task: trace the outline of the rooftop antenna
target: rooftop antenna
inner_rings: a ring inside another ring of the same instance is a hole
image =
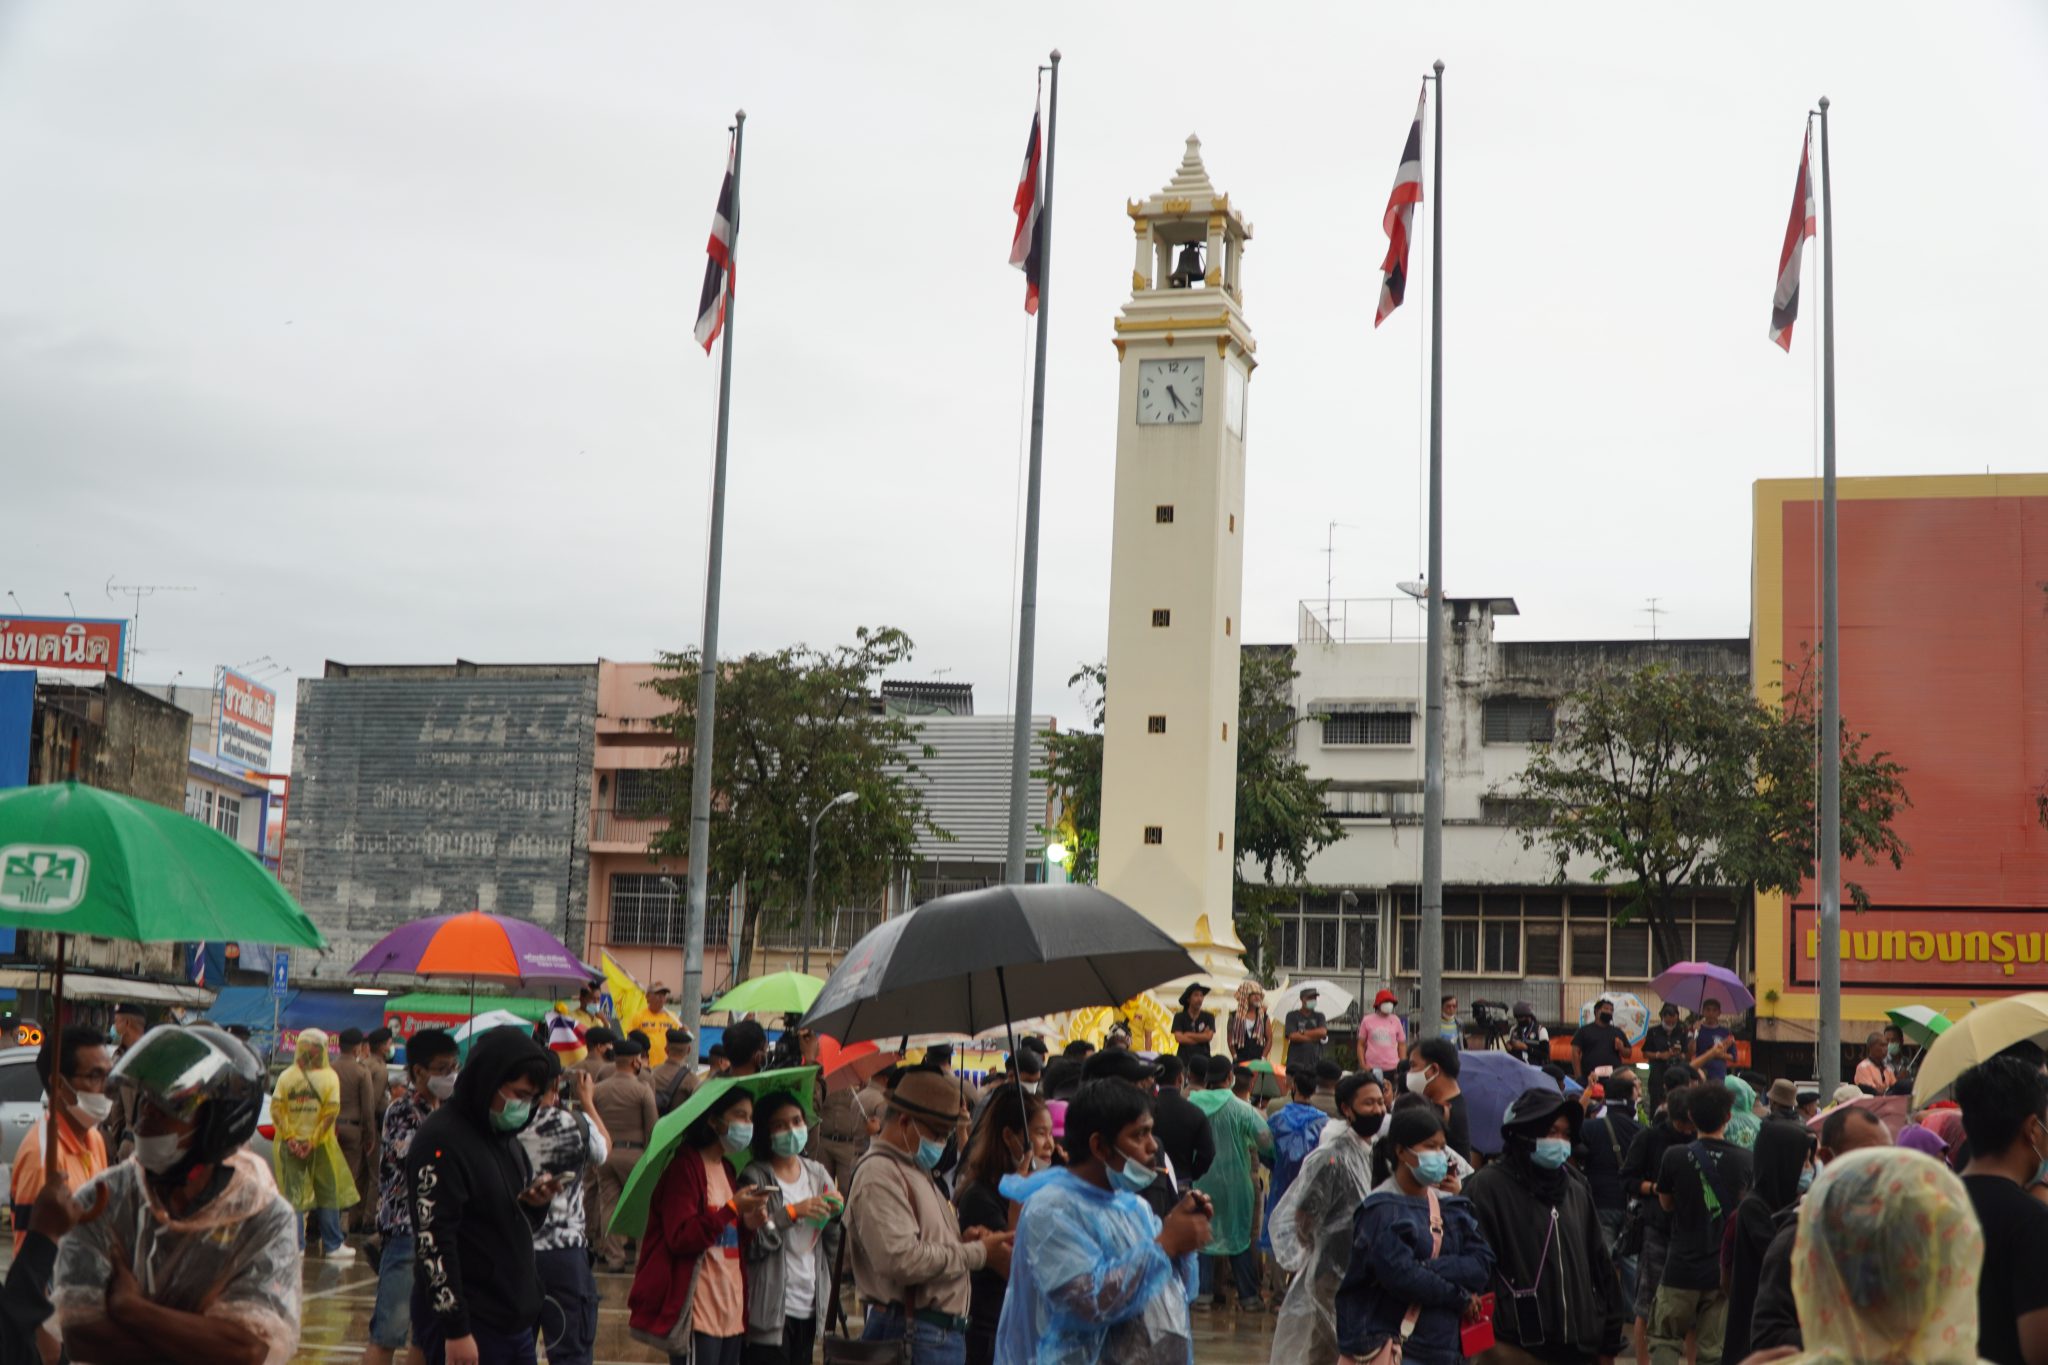
[[[1661,599],[1653,596],[1645,599],[1648,605],[1641,610],[1649,616],[1649,627],[1651,631],[1653,643],[1659,639],[1659,617],[1664,614],[1669,614],[1667,610],[1661,608],[1658,604]]]
[[[26,610],[23,606],[13,590],[9,589],[7,593],[8,598],[13,602],[17,613],[27,615]]]
[[[79,613],[72,598],[72,594],[67,590],[62,593],[67,603],[67,606],[74,617],[78,617]]]
[[[1333,521],[1327,523],[1326,544],[1326,597],[1324,622],[1326,629],[1330,626],[1333,614],[1334,553],[1334,533],[1336,529],[1360,529],[1354,525]]]
[[[128,633],[128,660],[121,676],[133,679],[139,632],[139,613],[140,601],[159,592],[195,592],[197,588],[186,585],[123,585],[115,583],[111,575],[105,586],[106,594],[110,601],[118,595],[128,597],[132,600],[131,623]]]

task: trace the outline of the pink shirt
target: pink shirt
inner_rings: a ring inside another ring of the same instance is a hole
[[[692,1318],[693,1331],[715,1338],[736,1338],[745,1335],[743,1276],[738,1222],[727,1223],[719,1244],[705,1250],[696,1266]],[[716,1209],[733,1199],[733,1190],[725,1175],[722,1161],[716,1157],[707,1162],[707,1207]]]
[[[1367,1016],[1361,1028],[1361,1036],[1365,1043],[1364,1064],[1387,1073],[1398,1067],[1406,1053],[1406,1037],[1405,1026],[1399,1015],[1383,1015],[1375,1012]]]

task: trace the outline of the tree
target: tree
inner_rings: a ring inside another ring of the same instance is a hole
[[[1343,837],[1340,824],[1324,807],[1329,780],[1313,779],[1296,756],[1294,732],[1303,719],[1294,712],[1292,649],[1246,649],[1241,656],[1235,806],[1235,922],[1246,947],[1246,965],[1257,974],[1267,969],[1274,926],[1273,906],[1294,897],[1314,854]],[[1107,683],[1106,663],[1083,665],[1068,682],[1080,688],[1092,715],[1094,730],[1045,734],[1049,759],[1044,773],[1065,798],[1061,832],[1071,839],[1076,855],[1069,874],[1076,880],[1094,882],[1098,867],[1103,741]],[[1246,880],[1241,869],[1247,860],[1258,866],[1260,881]]]
[[[872,899],[882,893],[894,869],[912,858],[921,833],[947,837],[928,817],[917,781],[917,759],[932,756],[911,720],[878,712],[872,703],[873,685],[888,670],[911,657],[912,640],[898,629],[860,628],[854,643],[820,651],[802,644],[721,663],[713,753],[710,865],[714,885],[746,888],[742,941],[734,946],[736,977],[744,976],[757,922],[784,929],[799,921],[805,890],[811,816],[840,793],[853,790],[859,799],[819,824],[815,904],[826,907]],[[664,654],[654,688],[674,706],[661,722],[677,746],[665,794],[669,827],[653,842],[657,856],[687,853],[700,654],[692,650]]]
[[[1560,880],[1574,856],[1594,861],[1594,882],[1619,881],[1618,922],[1646,918],[1665,961],[1683,959],[1671,902],[1683,887],[1739,886],[1766,893],[1794,892],[1815,863],[1817,720],[1811,668],[1802,666],[1779,707],[1764,705],[1740,681],[1652,663],[1630,671],[1596,673],[1561,703],[1555,741],[1538,749],[1511,792],[1524,847],[1541,847],[1556,859]],[[1906,850],[1892,824],[1910,802],[1903,784],[1904,768],[1883,751],[1864,753],[1868,737],[1844,726],[1842,733],[1842,850],[1844,861],[1901,866]],[[1846,888],[1858,909],[1870,903],[1859,883]]]

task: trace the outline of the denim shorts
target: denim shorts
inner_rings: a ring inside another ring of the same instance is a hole
[[[395,1235],[387,1238],[382,1251],[375,1302],[369,1328],[372,1344],[388,1351],[397,1352],[407,1347],[411,1326],[410,1300],[413,1286],[414,1240],[411,1235]]]

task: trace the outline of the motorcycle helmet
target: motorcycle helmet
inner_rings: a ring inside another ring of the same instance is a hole
[[[197,1124],[182,1167],[216,1164],[247,1143],[256,1130],[267,1085],[264,1068],[249,1047],[221,1029],[207,1024],[184,1027],[165,1025],[148,1031],[111,1070],[108,1083],[180,1121]]]

